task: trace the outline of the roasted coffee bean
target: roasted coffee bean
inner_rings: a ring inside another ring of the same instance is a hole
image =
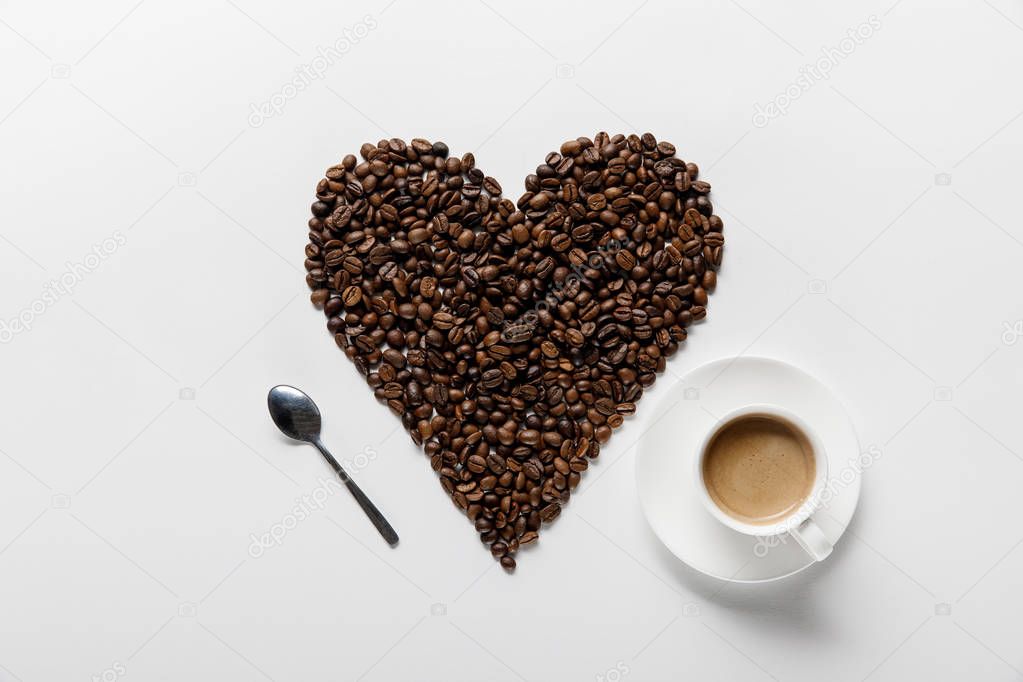
[[[484,178],[482,185],[485,190],[492,196],[499,197],[503,189],[497,180],[489,176]]]
[[[517,433],[517,440],[524,445],[533,446],[537,445],[541,441],[541,436],[540,432],[534,429],[525,429]]]
[[[317,185],[304,256],[311,301],[325,311],[328,329],[377,396],[397,415],[415,443],[422,445],[446,492],[474,523],[482,539],[506,569],[514,569],[517,548],[536,541],[541,524],[555,520],[592,459],[637,403],[687,336],[686,327],[704,318],[723,253],[723,226],[708,197],[711,187],[694,164],[675,158],[675,146],[648,133],[630,136],[601,134],[566,141],[525,179],[525,193],[515,201],[503,197],[500,183],[477,168],[473,155],[451,155],[446,144],[417,138],[407,144],[398,138],[367,145],[329,169]]]
[[[342,294],[342,301],[346,307],[353,307],[359,304],[362,299],[362,290],[357,286],[352,285],[346,288]]]
[[[627,250],[620,250],[615,256],[616,262],[620,268],[627,271],[632,270],[637,264],[636,256],[631,252]]]
[[[561,508],[560,504],[556,502],[552,502],[540,510],[541,519],[546,523],[551,523],[561,514]]]

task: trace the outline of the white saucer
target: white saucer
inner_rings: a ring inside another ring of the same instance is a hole
[[[640,502],[652,530],[673,554],[696,570],[719,579],[737,582],[769,582],[797,573],[815,562],[787,535],[770,543],[736,532],[714,519],[697,498],[694,461],[702,438],[721,415],[751,403],[778,404],[803,418],[822,440],[829,462],[830,499],[814,517],[829,540],[837,544],[853,516],[861,489],[860,451],[855,431],[841,403],[823,384],[799,369],[777,360],[757,357],[741,357],[710,362],[691,371],[664,397],[653,426],[642,436],[637,450],[636,475]]]

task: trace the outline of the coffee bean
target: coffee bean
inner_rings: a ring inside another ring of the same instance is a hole
[[[383,360],[392,366],[399,369],[405,366],[406,360],[404,355],[400,351],[390,348],[383,352]]]
[[[615,259],[619,267],[626,271],[631,270],[636,266],[637,262],[635,255],[629,251],[625,250],[621,250],[616,254]]]
[[[517,440],[524,445],[537,445],[540,441],[541,437],[540,432],[534,429],[524,429],[526,430],[519,431],[517,435]]]
[[[486,388],[495,388],[501,385],[504,380],[504,377],[500,369],[491,369],[483,373],[481,385]]]
[[[342,299],[346,307],[353,307],[359,304],[362,299],[362,293],[360,287],[352,285],[346,288],[342,294]]]
[[[488,176],[483,179],[483,188],[492,196],[499,196],[503,189],[496,179]]]
[[[555,236],[551,239],[550,247],[556,252],[561,253],[567,251],[572,247],[573,241],[571,235],[562,233]]]
[[[551,523],[561,514],[561,506],[557,502],[553,502],[541,509],[540,514],[541,519],[546,523]]]
[[[486,470],[487,466],[485,458],[478,455],[469,456],[467,463],[467,468],[473,473],[479,474]]]

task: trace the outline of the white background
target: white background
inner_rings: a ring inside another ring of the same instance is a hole
[[[1023,376],[1023,242],[1020,159],[1023,154],[1023,8],[1017,0],[814,2],[499,2],[281,3],[247,0],[50,3],[0,1],[0,319],[31,318],[31,329],[6,335],[0,350],[4,422],[0,435],[0,680],[278,680],[903,680],[1019,680],[1023,675],[1019,612],[1023,601],[1023,421],[1018,413]],[[509,576],[498,568],[386,408],[376,404],[308,302],[302,263],[309,203],[323,170],[367,141],[393,136],[444,139],[458,155],[469,150],[516,200],[524,176],[563,140],[600,131],[654,132],[702,167],[727,230],[726,262],[708,317],[588,474],[563,515]],[[743,353],[774,356],[800,365],[832,387],[849,408],[864,449],[875,445],[883,455],[866,473],[858,515],[831,559],[792,579],[763,587],[726,584],[698,576],[663,551],[641,517],[633,480],[634,446],[665,389],[698,363]],[[256,559],[249,539],[288,519],[297,497],[315,492],[329,471],[312,448],[286,443],[265,414],[265,390],[281,381],[308,389],[324,411],[326,443],[352,463],[367,446],[376,453],[355,476],[403,536],[399,549],[388,549],[346,493],[338,493]],[[325,47],[365,20],[376,27],[260,126],[250,126],[251,106],[269,100]],[[791,101],[786,113],[757,128],[751,117],[873,14],[881,25]],[[125,242],[77,277],[73,293],[43,302],[43,288],[116,234]]]

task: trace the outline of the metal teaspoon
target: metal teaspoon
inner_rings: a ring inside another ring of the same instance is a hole
[[[392,546],[396,545],[399,539],[397,534],[381,513],[345,471],[320,440],[321,418],[319,409],[309,396],[297,388],[286,385],[279,385],[272,388],[268,395],[268,406],[272,419],[280,430],[288,437],[314,445],[335,471],[383,537]]]

